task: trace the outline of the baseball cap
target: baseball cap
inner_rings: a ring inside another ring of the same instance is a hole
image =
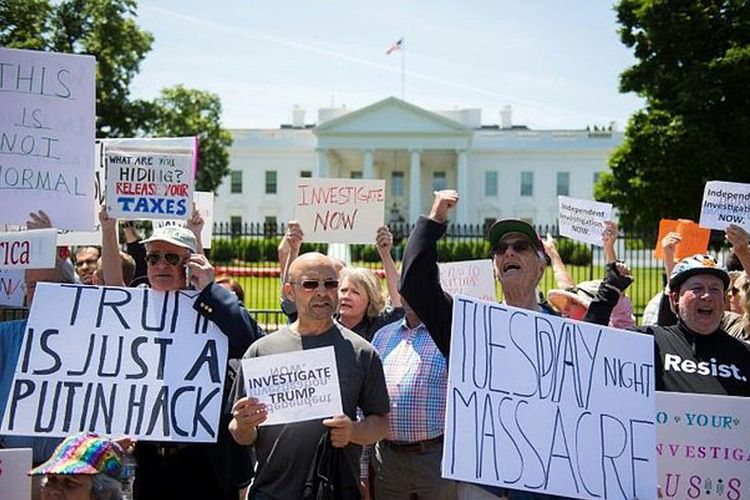
[[[121,472],[124,452],[118,444],[112,441],[93,434],[75,434],[68,437],[61,442],[48,460],[39,466],[29,471],[28,475],[61,474],[68,475],[85,474],[90,475],[103,473],[119,480]]]
[[[713,275],[721,279],[724,285],[725,290],[728,288],[730,280],[727,271],[723,268],[719,266],[715,258],[709,255],[701,254],[697,254],[683,259],[675,265],[669,279],[669,287],[671,291],[678,291],[682,283],[692,276],[700,274],[706,274]]]
[[[525,221],[518,219],[502,219],[493,223],[488,232],[488,237],[492,250],[496,249],[501,239],[506,235],[510,233],[519,233],[527,237],[536,250],[544,253],[544,248],[541,239],[534,228]]]
[[[143,244],[159,241],[163,241],[180,247],[189,249],[192,253],[196,253],[197,243],[194,234],[188,229],[184,227],[175,225],[168,225],[155,229],[150,237],[142,242]]]

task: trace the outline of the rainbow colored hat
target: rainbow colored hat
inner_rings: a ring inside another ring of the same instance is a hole
[[[75,434],[64,439],[58,446],[48,460],[39,466],[29,471],[28,475],[59,474],[69,475],[84,474],[94,474],[103,473],[119,480],[123,458],[123,450],[118,444],[108,439],[101,438],[93,434]]]

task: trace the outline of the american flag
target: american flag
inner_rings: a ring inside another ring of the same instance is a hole
[[[404,40],[404,38],[402,37],[388,48],[385,55],[389,55],[394,52],[402,49],[402,45]]]

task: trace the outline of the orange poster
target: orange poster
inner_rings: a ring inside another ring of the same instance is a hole
[[[681,235],[682,241],[675,246],[675,259],[680,260],[686,257],[699,253],[706,253],[710,235],[710,229],[703,228],[693,221],[686,219],[673,220],[667,219],[661,219],[659,227],[659,233],[654,254],[656,259],[663,259],[663,254],[661,242],[666,235],[671,232],[676,232]]]

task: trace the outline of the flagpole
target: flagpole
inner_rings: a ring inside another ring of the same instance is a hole
[[[405,101],[405,47],[402,47],[401,52],[401,99]]]

